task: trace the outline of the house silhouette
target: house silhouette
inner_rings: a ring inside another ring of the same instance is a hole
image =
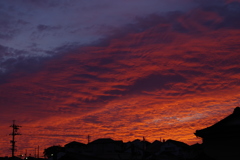
[[[240,107],[236,107],[233,113],[228,116],[215,124],[209,127],[205,128],[201,130],[197,130],[194,134],[198,137],[202,137],[202,143],[205,154],[217,160],[239,160],[240,158]]]

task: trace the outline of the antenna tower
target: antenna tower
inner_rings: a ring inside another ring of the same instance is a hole
[[[13,120],[13,124],[10,126],[12,129],[12,133],[8,135],[11,135],[12,136],[12,140],[9,142],[13,145],[10,146],[12,146],[11,151],[12,149],[12,157],[14,157],[14,153],[16,150],[15,142],[16,144],[15,137],[16,135],[20,135],[22,134],[18,133],[18,130],[21,126],[15,124],[15,120]]]

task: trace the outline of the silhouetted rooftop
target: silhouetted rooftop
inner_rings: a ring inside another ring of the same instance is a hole
[[[89,143],[90,144],[96,144],[105,143],[103,144],[110,143],[122,143],[122,141],[117,141],[113,140],[110,138],[101,138],[96,140],[95,140]]]
[[[186,143],[174,140],[169,139],[165,142],[169,142],[183,148],[187,148],[190,146],[186,144]]]
[[[64,146],[65,147],[71,147],[75,146],[76,147],[84,146],[87,145],[79,142],[73,141],[69,143]]]
[[[159,150],[161,147],[163,143],[163,142],[157,140],[156,139],[153,143],[149,144],[146,150],[148,152],[154,153],[155,152],[159,151]]]
[[[194,133],[196,136],[204,138],[205,137],[221,137],[236,136],[240,136],[240,107],[236,107],[234,110],[234,112],[225,118],[211,126],[203,129],[202,130],[198,130]]]

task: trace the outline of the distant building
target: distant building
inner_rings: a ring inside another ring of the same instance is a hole
[[[148,154],[152,155],[160,151],[161,147],[163,143],[163,142],[156,140],[155,141],[147,146],[146,151]]]
[[[138,139],[135,140],[131,142],[127,142],[125,146],[125,152],[130,153],[132,157],[131,159],[138,159],[140,157],[144,156],[144,152],[145,152],[147,145],[148,147],[149,142],[145,141],[146,140],[142,141]]]
[[[109,138],[102,138],[91,142],[87,145],[87,148],[88,152],[99,153],[112,153],[122,151],[123,143],[123,141],[116,141]]]
[[[205,154],[217,160],[227,160],[225,159],[234,160],[239,160],[240,158],[240,107],[236,107],[233,113],[215,124],[211,126],[201,130],[197,130],[195,133],[196,136],[202,138],[203,143],[202,143]]]
[[[73,141],[69,143],[64,146],[66,152],[70,152],[81,153],[85,151],[86,149],[86,144],[85,144],[79,142]]]
[[[160,155],[164,153],[164,154],[167,153],[183,159],[186,159],[187,158],[190,147],[190,146],[182,142],[169,139],[170,140],[168,140],[162,144],[161,148],[159,152]]]

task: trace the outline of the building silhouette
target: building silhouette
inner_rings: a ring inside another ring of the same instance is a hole
[[[236,107],[233,113],[228,116],[215,124],[211,126],[195,132],[195,135],[202,138],[203,143],[202,143],[205,154],[217,160],[227,160],[225,159],[234,160],[239,160],[240,158],[240,107]]]

